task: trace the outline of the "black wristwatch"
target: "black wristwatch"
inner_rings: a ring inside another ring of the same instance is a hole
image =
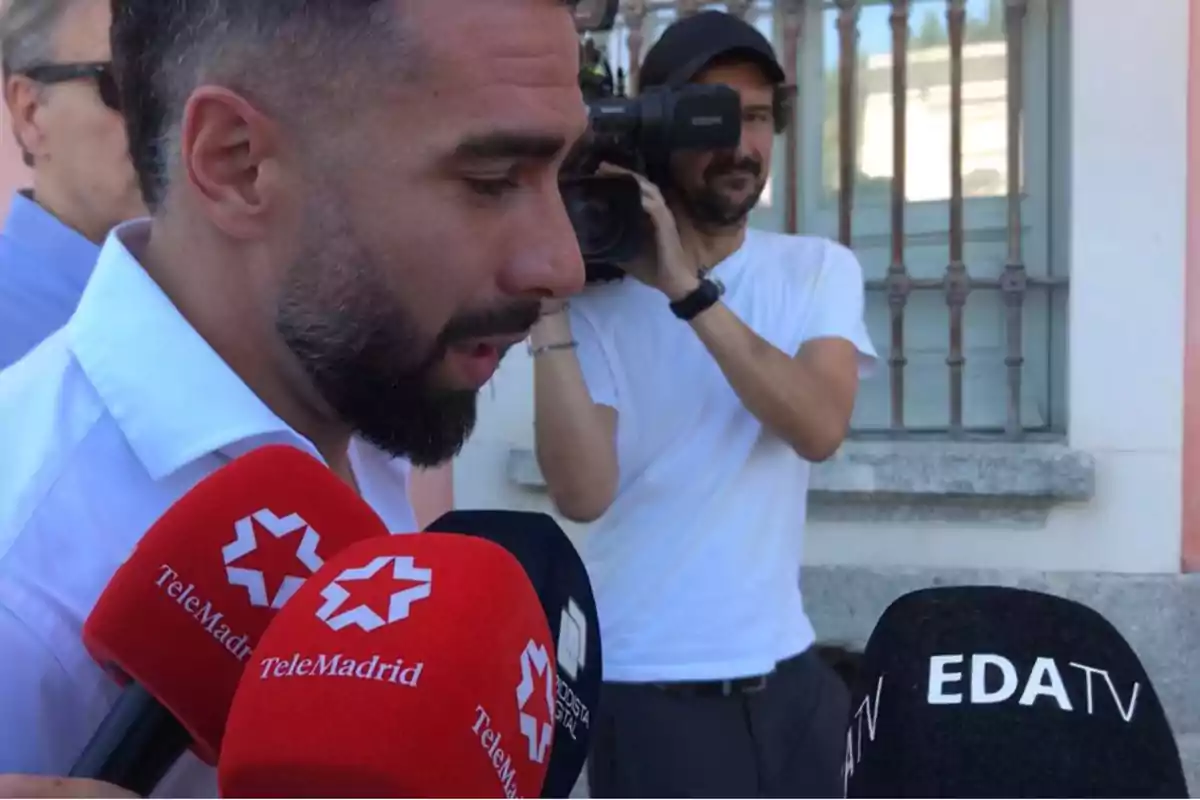
[[[670,303],[670,309],[680,320],[689,321],[718,302],[724,291],[724,286],[720,282],[705,277],[700,280],[699,286],[683,298]]]

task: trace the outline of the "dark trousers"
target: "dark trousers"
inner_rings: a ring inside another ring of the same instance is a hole
[[[811,650],[780,663],[763,685],[724,692],[703,686],[605,682],[587,768],[591,797],[843,797],[841,773],[850,698],[842,680]]]

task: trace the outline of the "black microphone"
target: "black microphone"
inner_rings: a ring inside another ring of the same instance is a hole
[[[1092,797],[1185,798],[1189,795],[1176,742],[1161,704],[1140,660],[1114,626],[1092,609],[1071,600],[1026,590],[974,586],[934,588],[903,595],[886,610],[869,638],[852,698],[843,771],[846,797],[1020,797]]]
[[[557,726],[541,796],[547,798],[568,797],[582,771],[590,743],[602,679],[602,656],[599,627],[594,597],[586,569],[573,544],[555,520],[545,513],[496,510],[456,510],[446,513],[427,527],[427,531],[465,534],[486,539],[505,548],[521,563],[543,606],[555,645],[558,669],[555,711]]]
[[[68,777],[79,778],[94,778],[118,785],[141,796],[148,796],[192,742],[191,734],[143,687],[133,682],[125,688],[70,771]]]

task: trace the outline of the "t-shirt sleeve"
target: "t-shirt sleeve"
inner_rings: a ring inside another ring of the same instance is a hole
[[[572,336],[576,343],[576,352],[586,386],[592,399],[595,404],[617,408],[618,396],[615,374],[602,335],[585,311],[573,305],[568,311]]]
[[[878,356],[865,323],[865,284],[862,268],[856,256],[848,249],[838,244],[830,243],[814,292],[812,308],[801,337],[801,346],[810,341],[823,338],[840,338],[851,342],[858,352],[859,374],[864,377],[873,371],[878,361]]]

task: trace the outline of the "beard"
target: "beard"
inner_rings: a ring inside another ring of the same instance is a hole
[[[413,314],[386,279],[386,261],[364,248],[340,202],[311,202],[306,217],[300,256],[287,273],[276,311],[275,329],[323,400],[342,421],[372,445],[395,457],[405,458],[418,467],[434,467],[458,455],[475,426],[478,390],[438,386],[435,372],[453,344],[476,337],[527,331],[539,315],[538,301],[526,301],[488,312],[457,315],[436,336],[422,332]],[[433,270],[439,265],[431,264],[412,268]]]
[[[676,196],[693,222],[702,230],[720,229],[742,225],[758,202],[765,187],[766,180],[763,174],[763,164],[756,159],[717,155],[704,171],[699,186],[691,187],[676,183]],[[753,181],[752,189],[742,198],[732,196],[728,190],[721,188],[720,181],[727,176],[739,172],[749,174]]]

